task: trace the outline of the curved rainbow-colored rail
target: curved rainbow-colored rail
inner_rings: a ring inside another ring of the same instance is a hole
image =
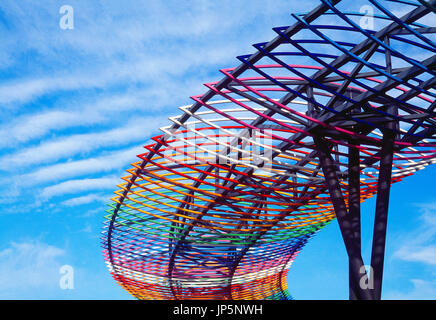
[[[115,280],[135,297],[143,299],[289,299],[286,276],[292,261],[311,236],[336,217],[330,200],[329,187],[320,165],[318,142],[322,140],[329,149],[347,205],[349,160],[352,154],[360,161],[360,202],[376,194],[381,150],[386,136],[391,136],[393,149],[392,184],[436,161],[434,135],[436,131],[435,94],[435,46],[430,37],[435,34],[435,27],[421,24],[421,20],[434,22],[436,17],[431,8],[435,2],[409,1],[366,1],[373,7],[376,30],[366,30],[358,22],[362,15],[347,11],[354,5],[358,7],[363,3],[322,0],[314,10],[304,15],[293,15],[297,22],[289,27],[274,28],[278,36],[269,42],[253,45],[257,50],[254,54],[237,57],[242,63],[239,67],[221,70],[225,77],[220,81],[206,84],[208,91],[203,95],[193,97],[194,105],[181,107],[181,116],[170,117],[173,125],[162,128],[164,134],[153,138],[153,142],[132,166],[113,199],[103,234],[104,255]],[[400,17],[392,12],[402,12]]]

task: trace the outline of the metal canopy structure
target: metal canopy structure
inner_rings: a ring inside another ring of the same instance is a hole
[[[273,28],[278,35],[269,42],[255,44],[256,53],[237,57],[241,62],[238,67],[220,70],[225,75],[220,81],[206,84],[206,94],[192,97],[194,104],[181,107],[182,115],[170,118],[172,125],[161,129],[165,134],[155,137],[129,171],[109,208],[102,239],[105,258],[115,280],[135,297],[142,299],[291,299],[285,279],[291,263],[308,240],[333,219],[337,218],[349,259],[350,299],[381,299],[389,197],[391,185],[436,161],[435,44],[435,0],[360,1],[321,0],[319,5],[307,14],[291,15],[296,22],[292,26]],[[371,273],[367,275],[361,253],[360,203],[376,195],[375,220],[371,261]],[[362,4],[371,6],[374,15],[358,13]],[[363,276],[371,278],[374,288],[360,285]],[[365,25],[365,19],[371,19],[374,30]]]

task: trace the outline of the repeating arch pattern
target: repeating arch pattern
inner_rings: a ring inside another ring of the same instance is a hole
[[[192,97],[194,104],[180,108],[181,115],[170,118],[172,125],[162,128],[163,134],[153,138],[123,179],[108,211],[102,238],[105,259],[115,280],[135,297],[143,299],[290,299],[286,278],[291,263],[308,240],[335,217],[328,190],[328,182],[321,169],[316,139],[322,139],[328,147],[347,203],[350,153],[358,154],[360,166],[360,189],[362,202],[376,194],[381,150],[386,136],[391,136],[394,148],[392,182],[397,182],[436,161],[435,89],[435,26],[423,25],[423,21],[435,21],[434,1],[366,1],[373,7],[376,30],[367,30],[359,24],[360,14],[349,11],[350,1],[321,0],[319,6],[305,15],[292,15],[296,22],[292,26],[273,28],[278,37],[266,43],[255,44],[256,53],[237,57],[242,62],[238,67],[220,70],[224,76],[221,81],[205,84],[208,90],[205,94]]]

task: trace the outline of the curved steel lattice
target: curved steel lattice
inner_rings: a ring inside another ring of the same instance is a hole
[[[221,70],[225,77],[218,82],[205,84],[209,91],[193,98],[195,104],[181,108],[182,115],[170,118],[172,125],[162,128],[164,134],[153,138],[153,142],[132,166],[113,199],[103,234],[104,255],[115,280],[135,297],[143,299],[289,299],[286,276],[292,261],[311,236],[337,216],[343,222],[342,209],[351,213],[361,202],[394,183],[435,162],[435,50],[435,27],[422,24],[435,21],[434,1],[366,1],[374,10],[374,31],[362,26],[362,15],[348,11],[355,1],[322,0],[317,8],[304,15],[292,15],[297,21],[291,26],[272,29],[279,35],[270,42],[255,44],[256,53],[237,57],[242,62],[238,67]],[[349,233],[346,224],[341,224],[344,238],[358,236]],[[354,247],[347,245],[349,255]]]

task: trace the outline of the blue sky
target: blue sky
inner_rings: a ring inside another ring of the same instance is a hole
[[[0,178],[0,299],[131,299],[110,277],[101,255],[99,238],[105,207],[123,173],[151,136],[159,133],[158,128],[168,123],[167,117],[177,114],[177,107],[191,103],[189,96],[205,92],[202,83],[222,78],[218,69],[238,65],[235,56],[253,52],[252,43],[266,41],[275,36],[272,27],[292,24],[291,13],[310,10],[318,1],[239,0],[225,1],[83,1],[0,1]],[[436,204],[432,182],[436,174],[436,168],[431,167],[393,187],[386,264],[384,298],[436,299]],[[345,252],[335,220],[314,238],[295,261],[290,274],[290,291],[296,299],[347,299],[347,266]],[[74,30],[64,30],[59,27],[59,9],[66,4],[74,8]],[[74,269],[74,290],[62,290],[59,285],[61,265],[71,265]],[[364,247],[370,248],[369,236],[373,203],[372,199],[364,207]]]

